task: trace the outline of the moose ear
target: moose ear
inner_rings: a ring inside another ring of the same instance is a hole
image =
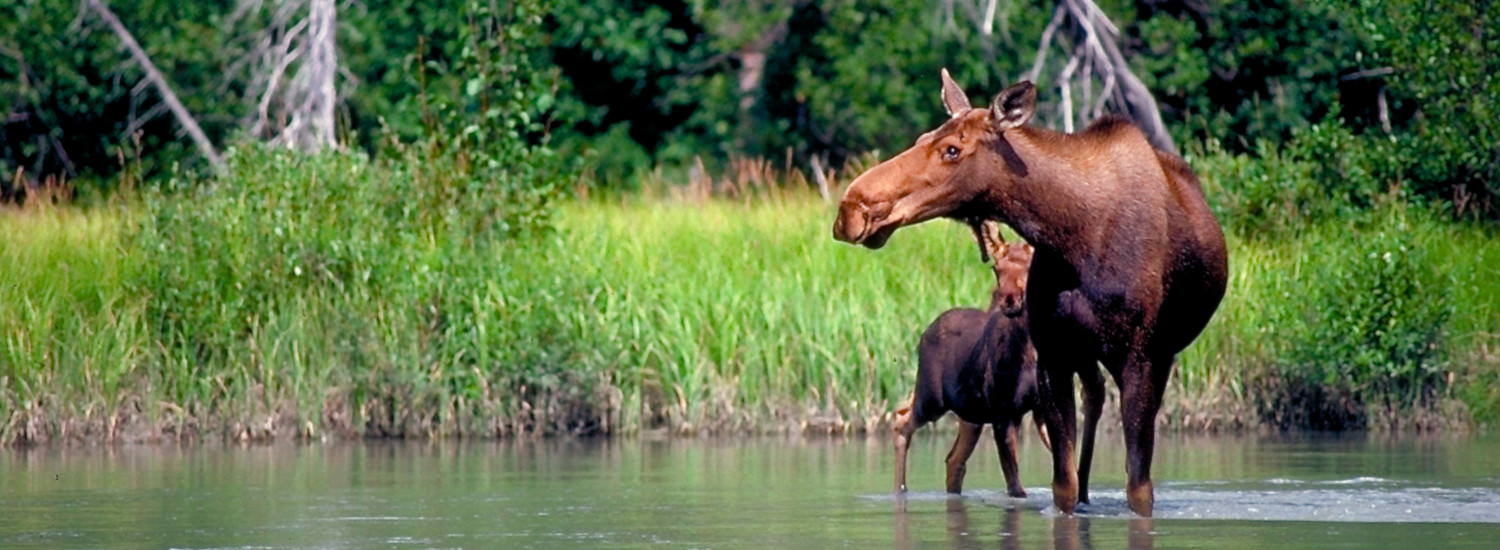
[[[942,99],[948,114],[952,117],[955,117],[971,108],[971,104],[962,89],[951,77],[947,69],[943,68],[941,71],[942,89]]]
[[[1026,123],[1034,114],[1037,94],[1036,87],[1029,81],[1023,81],[999,92],[990,106],[992,125],[995,132],[999,132],[1020,126]]]

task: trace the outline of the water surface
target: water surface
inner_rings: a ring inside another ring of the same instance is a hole
[[[1335,437],[1161,437],[1156,458],[1156,519],[1131,519],[1123,499],[1123,448],[1109,435],[1097,458],[1093,503],[1071,518],[1055,515],[1047,488],[1050,457],[1030,440],[1020,450],[1028,499],[1006,498],[992,440],[981,445],[972,462],[964,497],[942,495],[942,462],[949,439],[924,431],[913,444],[909,495],[899,499],[891,493],[893,455],[888,438],[821,439],[555,440],[468,443],[371,442],[254,446],[176,446],[74,447],[0,451],[0,548],[557,548],[561,547],[780,548],[1483,548],[1500,548],[1500,437],[1398,437],[1363,435]]]

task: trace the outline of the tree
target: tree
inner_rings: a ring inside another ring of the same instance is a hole
[[[336,80],[340,72],[336,43],[338,24],[337,9],[334,0],[283,0],[275,4],[267,24],[252,31],[249,42],[255,45],[236,64],[248,65],[250,97],[259,97],[248,121],[242,123],[250,136],[304,151],[316,151],[324,147],[337,146],[335,131],[335,109],[342,99],[337,91]],[[231,23],[266,10],[265,0],[241,0],[231,18]]]
[[[1100,7],[1091,0],[1058,0],[1050,22],[1040,36],[1035,60],[1025,78],[1040,83],[1048,51],[1058,46],[1068,53],[1068,61],[1052,79],[1059,88],[1059,114],[1065,131],[1074,132],[1076,118],[1082,114],[1091,119],[1103,116],[1111,104],[1117,112],[1127,115],[1140,127],[1155,148],[1176,153],[1176,147],[1164,122],[1153,94],[1131,68],[1119,45],[1120,31]],[[1057,44],[1060,39],[1056,33],[1065,20],[1068,24],[1070,44]],[[1080,88],[1084,106],[1075,115],[1072,88]],[[1100,82],[1096,100],[1091,100],[1094,95],[1095,77]]]

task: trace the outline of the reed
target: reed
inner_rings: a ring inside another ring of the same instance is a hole
[[[353,154],[297,158],[263,151],[232,155],[236,175],[214,188],[187,186],[95,208],[38,207],[0,212],[0,442],[65,438],[120,439],[320,437],[326,435],[500,437],[536,433],[755,431],[863,431],[885,426],[894,404],[910,392],[917,340],[926,324],[947,308],[983,306],[993,281],[966,227],[944,220],[903,229],[879,252],[838,243],[829,236],[834,209],[807,186],[777,186],[771,166],[744,165],[750,184],[705,183],[678,193],[662,182],[637,193],[572,200],[556,206],[553,231],[510,236],[483,222],[495,202],[467,203],[468,183],[429,163],[374,161]],[[1376,238],[1424,252],[1416,271],[1432,294],[1390,297],[1396,309],[1440,299],[1443,325],[1417,366],[1435,399],[1421,404],[1462,424],[1493,422],[1499,412],[1500,241],[1491,229],[1447,221],[1427,209],[1394,207],[1359,218],[1331,220],[1265,236],[1232,233],[1230,289],[1211,325],[1178,359],[1163,418],[1185,430],[1248,427],[1276,421],[1286,379],[1320,388],[1383,388],[1296,361],[1298,345],[1307,346],[1310,296],[1329,296],[1332,268]]]

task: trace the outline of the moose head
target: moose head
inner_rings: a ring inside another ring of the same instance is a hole
[[[1025,168],[1008,148],[1002,147],[1006,132],[1024,125],[1034,114],[1037,90],[1030,82],[1024,81],[1001,91],[988,108],[973,109],[962,90],[944,69],[942,73],[942,97],[950,119],[934,130],[921,135],[912,147],[860,175],[845,191],[833,229],[835,239],[876,249],[881,248],[896,229],[936,218],[977,219],[971,209],[975,200],[995,190],[994,174],[1024,174]]]

